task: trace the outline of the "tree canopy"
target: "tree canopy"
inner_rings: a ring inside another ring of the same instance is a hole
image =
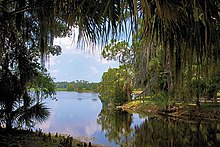
[[[56,82],[55,84],[58,92],[59,91],[68,91],[83,92],[97,92],[98,90],[98,86],[99,88],[100,83],[91,82],[84,80],[75,80],[77,81],[67,82]]]
[[[173,98],[182,99],[182,100],[187,97],[193,97],[193,84],[196,80],[198,84],[201,80],[208,82],[213,74],[219,73],[218,63],[219,65],[219,55],[220,43],[219,39],[220,35],[220,21],[219,16],[220,2],[211,0],[197,1],[198,0],[189,1],[191,0],[183,1],[184,0],[176,1],[171,1],[154,0],[152,1],[140,1],[140,7],[135,7],[139,13],[136,16],[140,22],[139,31],[134,42],[138,42],[138,49],[136,49],[135,54],[136,60],[138,64],[136,71],[138,71],[140,80],[145,81],[150,72],[150,68],[152,60],[159,59],[164,68],[159,74],[165,73],[168,81],[168,89]],[[197,85],[197,102],[202,93],[198,89],[201,89],[201,85]],[[158,57],[162,55],[162,58]]]
[[[1,95],[0,99],[1,103],[1,122],[5,122],[8,127],[12,127],[12,121],[18,120],[15,114],[15,105],[19,102],[23,104],[26,108],[32,106],[30,99],[27,95],[27,86],[31,83],[38,83],[33,80],[43,76],[42,81],[51,83],[51,79],[45,75],[44,68],[44,62],[50,53],[54,55],[60,53],[60,47],[53,45],[53,37],[64,36],[71,34],[71,28],[76,26],[79,30],[79,42],[108,43],[110,38],[119,38],[122,33],[126,32],[132,36],[134,61],[142,66],[136,66],[137,79],[145,81],[151,67],[157,63],[162,63],[163,71],[166,75],[168,83],[168,91],[174,97],[192,96],[193,92],[191,90],[194,84],[196,88],[196,93],[197,101],[200,96],[201,90],[201,81],[214,81],[219,79],[212,80],[211,75],[218,75],[219,71],[220,33],[220,0],[214,0],[132,0],[134,1],[126,0],[82,0],[0,0],[0,73]],[[51,89],[50,83],[42,86],[49,86]],[[42,105],[36,102],[37,106],[42,106]],[[41,117],[35,115],[36,118],[45,118]],[[47,111],[43,111],[46,117]],[[115,54],[119,55],[116,49]],[[161,57],[158,60],[159,52]],[[39,81],[38,85],[43,85]],[[42,90],[48,91],[43,88]]]

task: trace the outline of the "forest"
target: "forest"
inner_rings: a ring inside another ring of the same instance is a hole
[[[57,92],[58,91],[68,91],[83,92],[98,92],[98,88],[100,83],[91,82],[83,80],[75,80],[77,81],[67,82],[55,82]]]
[[[219,113],[220,67],[220,0],[124,0],[42,0],[0,0],[0,122],[0,126],[8,130],[25,128],[30,129],[37,123],[45,122],[49,117],[51,112],[44,102],[47,98],[55,99],[56,88],[65,88],[70,91],[79,91],[90,90],[99,92],[99,97],[103,104],[114,108],[140,110],[146,112],[153,112],[160,115],[185,117],[208,118],[219,121]],[[100,46],[103,58],[120,62],[119,68],[111,68],[103,74],[101,83],[90,83],[82,80],[69,83],[65,86],[65,82],[55,83],[53,79],[45,66],[51,56],[58,56],[62,54],[62,48],[54,43],[54,38],[75,35],[71,28],[77,28],[79,32],[77,45],[82,47],[92,43],[91,51],[96,52],[95,46]],[[140,92],[134,94],[135,90]],[[134,142],[139,140],[135,138]]]

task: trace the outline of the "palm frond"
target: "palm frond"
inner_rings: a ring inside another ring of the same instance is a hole
[[[41,123],[45,121],[46,121],[46,120],[49,116],[50,115],[49,108],[46,107],[44,103],[38,103],[34,105],[25,111],[23,111],[20,115],[17,120],[19,123],[29,125],[34,123],[32,122],[37,122]],[[22,111],[21,109],[23,108],[20,108],[20,111]]]

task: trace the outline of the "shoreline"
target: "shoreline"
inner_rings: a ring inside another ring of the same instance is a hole
[[[36,132],[34,132],[31,130],[24,130],[14,129],[8,130],[4,128],[0,128],[0,146],[10,146],[23,147],[27,147],[31,145],[33,147],[42,147],[46,146],[53,147],[75,147],[79,146],[98,147],[105,147],[104,145],[98,144],[94,144],[90,142],[81,141],[81,140],[71,136],[67,134],[61,134],[55,133],[57,134],[51,133],[45,133],[40,130],[36,130]]]
[[[217,105],[216,107],[212,108],[208,106],[207,105],[206,107],[207,103],[202,104],[201,108],[196,107],[198,106],[188,104],[188,105],[179,104],[177,105],[162,107],[156,104],[143,104],[139,102],[139,103],[133,101],[125,104],[121,106],[117,106],[117,109],[121,109],[124,111],[130,112],[131,113],[135,113],[147,115],[156,115],[165,117],[169,117],[175,119],[193,120],[215,121],[220,122],[220,103],[216,104],[211,104],[213,105]]]

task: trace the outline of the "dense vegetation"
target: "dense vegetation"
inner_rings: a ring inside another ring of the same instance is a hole
[[[113,39],[112,39],[110,43],[104,47],[102,51],[102,55],[105,59],[118,61],[121,65],[117,68],[110,68],[104,73],[103,73],[101,82],[99,90],[99,95],[102,102],[106,105],[110,104],[117,105],[121,105],[124,103],[131,101],[132,87],[132,76],[134,75],[132,71],[131,70],[131,60],[133,56],[132,53],[132,49],[130,48],[129,47],[127,42],[125,41],[118,42],[117,40]]]
[[[219,84],[219,55],[220,43],[219,39],[220,29],[219,9],[220,5],[219,1],[206,0],[204,1],[165,1],[140,1],[135,2],[141,2],[134,5],[134,13],[136,10],[136,14],[134,17],[135,22],[137,23],[135,31],[133,31],[132,42],[120,41],[115,40],[107,45],[103,50],[103,57],[110,60],[118,60],[122,64],[129,65],[129,70],[133,72],[130,76],[132,88],[142,88],[143,92],[143,97],[150,95],[153,97],[163,99],[171,103],[195,103],[200,106],[201,101],[212,101],[217,102],[217,93],[220,89]]]
[[[42,41],[38,40],[37,36],[41,35],[41,29],[43,29],[38,26],[41,24],[41,20],[37,17],[40,12],[32,11],[28,13],[23,14],[17,13],[10,16],[11,11],[14,11],[14,4],[10,4],[5,1],[1,1],[0,18],[1,19],[0,26],[1,27],[0,34],[1,34],[0,41],[0,111],[0,126],[5,126],[8,130],[14,127],[18,128],[25,127],[29,128],[34,126],[36,122],[41,122],[46,120],[50,113],[48,109],[42,101],[47,97],[54,98],[55,92],[55,86],[53,80],[48,73],[44,66],[43,57],[40,49],[43,45]],[[58,46],[48,45],[47,55],[59,55],[61,52],[61,48]],[[20,6],[21,8],[23,4],[21,1],[17,3],[15,13]],[[57,22],[58,25],[65,27],[62,23]],[[62,34],[57,32],[56,35],[60,35]],[[4,9],[2,6],[5,4]]]
[[[105,0],[101,1],[93,0],[85,0],[81,1],[75,0],[0,0],[0,83],[1,87],[0,98],[0,122],[8,128],[12,128],[12,124],[16,124],[20,127],[22,123],[30,126],[34,124],[32,119],[45,120],[49,113],[40,100],[45,94],[53,96],[54,92],[52,78],[47,74],[44,68],[44,63],[50,54],[54,55],[60,53],[60,47],[54,45],[53,42],[54,37],[69,35],[71,27],[77,27],[79,30],[79,43],[86,42],[99,43],[106,44],[110,38],[118,39],[132,37],[132,41],[128,43],[114,41],[104,49],[103,56],[109,59],[118,59],[126,68],[122,70],[119,68],[118,76],[112,90],[120,91],[122,92],[114,92],[119,98],[130,100],[130,90],[132,86],[145,89],[150,87],[150,94],[155,95],[165,92],[164,97],[168,98],[170,102],[192,102],[196,101],[197,106],[200,106],[200,98],[205,97],[210,98],[214,97],[214,101],[217,102],[217,98],[216,94],[219,89],[219,77],[220,29],[220,13],[219,15],[220,4],[220,0],[206,0],[202,1],[194,0],[181,0],[177,1],[173,0],[166,1],[162,0],[121,0],[117,1],[113,0]],[[29,93],[30,89],[35,89],[36,97]],[[103,81],[107,81],[108,72],[103,77]],[[116,69],[110,69],[109,72],[115,72]],[[112,74],[108,75],[113,78]],[[109,84],[104,84],[104,87]]]
[[[108,13],[111,7],[106,1],[101,2],[95,1],[43,0],[1,0],[0,3],[0,55],[0,126],[5,126],[7,129],[25,127],[32,127],[37,121],[42,122],[49,116],[49,112],[43,103],[43,99],[49,96],[53,97],[55,93],[55,87],[52,79],[49,75],[44,67],[45,63],[50,55],[59,55],[61,52],[61,48],[53,44],[54,37],[66,36],[70,34],[71,27],[77,27],[79,30],[79,42],[91,41],[95,43],[102,35],[103,43],[106,39],[110,30],[116,30],[116,24],[115,20],[119,17],[117,13]],[[107,29],[105,24],[110,24],[113,26]],[[119,9],[120,3],[113,7]]]
[[[99,88],[99,96],[102,102],[107,105],[108,104],[120,105],[126,102],[131,100],[131,92],[130,81],[128,73],[126,69],[121,66],[120,68],[111,68],[106,72],[103,74],[102,79],[101,85]]]
[[[83,80],[75,80],[77,81],[69,82],[57,82],[55,83],[57,91],[68,91],[83,92],[96,92],[98,91],[99,83],[91,82],[91,83],[87,81]]]

